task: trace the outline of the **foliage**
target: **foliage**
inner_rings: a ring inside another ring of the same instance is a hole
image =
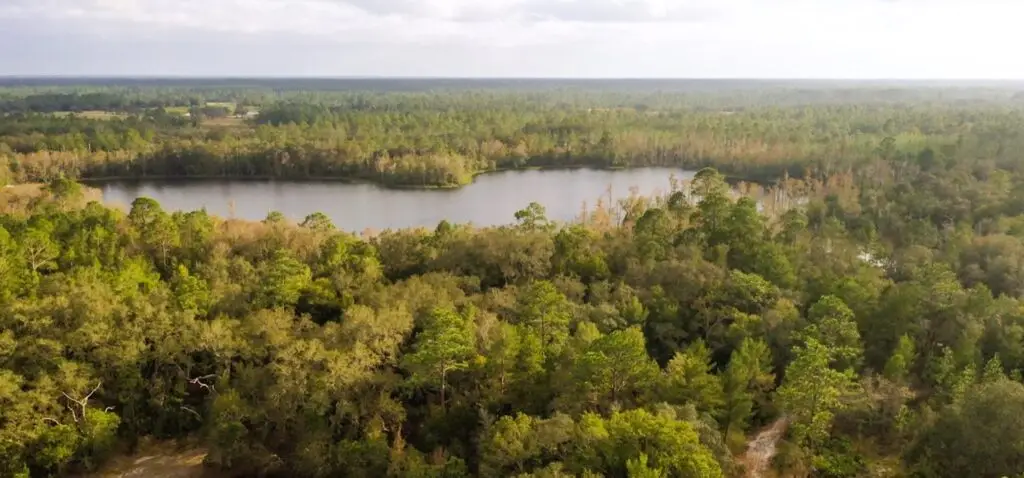
[[[1023,346],[1024,172],[1019,163],[1022,104],[1002,90],[758,91],[757,95],[671,91],[518,90],[365,92],[214,87],[13,89],[1,99],[0,152],[10,179],[47,181],[29,200],[11,199],[0,220],[0,476],[52,476],[88,472],[143,437],[193,439],[209,450],[208,465],[240,476],[353,476],[716,477],[735,473],[731,452],[742,453],[751,431],[772,422],[790,425],[776,462],[788,473],[859,477],[886,463],[918,476],[1010,476],[1021,471]],[[168,212],[152,199],[138,198],[126,213],[84,201],[74,177],[126,176],[343,177],[419,186],[462,184],[475,173],[502,168],[565,166],[640,167],[657,163],[705,169],[665,197],[630,200],[572,225],[549,221],[539,205],[526,205],[512,226],[485,229],[442,223],[434,230],[404,230],[361,239],[339,231],[320,213],[293,225],[277,213],[260,222],[227,221],[197,212]],[[760,201],[734,193],[722,172],[774,181]],[[212,102],[260,112],[254,119],[214,127]],[[99,106],[124,113],[104,120],[51,112]],[[184,121],[166,108],[205,112],[206,120]]]

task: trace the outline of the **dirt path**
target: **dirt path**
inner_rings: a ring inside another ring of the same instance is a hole
[[[151,445],[134,456],[123,456],[115,458],[98,472],[79,478],[206,478],[216,476],[204,468],[203,461],[207,453],[201,449],[181,449],[171,443],[162,445]]]
[[[772,459],[775,454],[778,441],[783,437],[788,425],[788,420],[785,416],[775,421],[772,425],[758,433],[753,440],[748,443],[746,451],[739,461],[746,467],[746,478],[766,478]]]

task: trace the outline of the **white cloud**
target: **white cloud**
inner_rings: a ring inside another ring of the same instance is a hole
[[[622,76],[923,77],[1024,77],[1024,59],[1013,50],[1024,38],[1016,24],[1024,15],[1024,3],[1008,0],[0,0],[0,74],[64,71],[68,74],[114,72],[201,74],[427,75],[484,76]]]

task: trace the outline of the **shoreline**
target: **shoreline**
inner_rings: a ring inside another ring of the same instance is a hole
[[[333,182],[344,184],[368,184],[391,190],[431,190],[454,191],[474,184],[479,177],[494,174],[514,172],[543,171],[565,171],[586,170],[611,172],[650,169],[678,170],[685,173],[695,174],[699,169],[692,169],[681,166],[661,166],[653,165],[636,167],[568,166],[538,166],[503,168],[476,172],[472,173],[468,182],[458,184],[438,185],[394,184],[362,176],[313,176],[301,177],[260,175],[256,176],[221,175],[199,175],[179,176],[163,175],[141,176],[111,176],[75,178],[80,184],[97,186],[113,183],[138,183],[156,181],[174,182],[179,181],[225,181],[248,182],[287,182],[300,183]],[[779,178],[768,178],[762,179],[732,175],[724,175],[729,184],[750,183],[765,186],[772,186]],[[690,179],[684,176],[683,180]]]
[[[79,183],[92,186],[116,183],[138,183],[156,181],[174,182],[179,181],[226,181],[249,182],[289,182],[300,183],[333,182],[344,184],[368,184],[391,190],[442,190],[453,191],[474,184],[478,177],[501,173],[537,171],[573,171],[577,170],[610,171],[609,172],[649,169],[674,169],[684,173],[695,174],[697,170],[676,166],[605,167],[597,166],[531,166],[519,168],[503,168],[474,172],[467,183],[444,185],[391,184],[361,176],[319,176],[301,177],[279,176],[196,175],[182,176],[157,175],[147,176],[111,176],[75,178]],[[737,179],[739,181],[750,181]]]

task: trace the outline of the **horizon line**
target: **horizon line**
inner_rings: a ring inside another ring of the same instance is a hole
[[[295,76],[271,75],[182,75],[136,74],[0,74],[0,80],[9,79],[136,79],[209,80],[237,79],[256,80],[462,80],[477,81],[500,80],[564,80],[587,81],[817,81],[846,82],[1024,82],[1024,78],[979,78],[959,77],[953,78],[931,77],[883,77],[861,78],[839,77],[742,77],[736,76],[714,77],[649,77],[609,76],[605,77],[583,76],[429,76],[397,75],[299,75]]]

